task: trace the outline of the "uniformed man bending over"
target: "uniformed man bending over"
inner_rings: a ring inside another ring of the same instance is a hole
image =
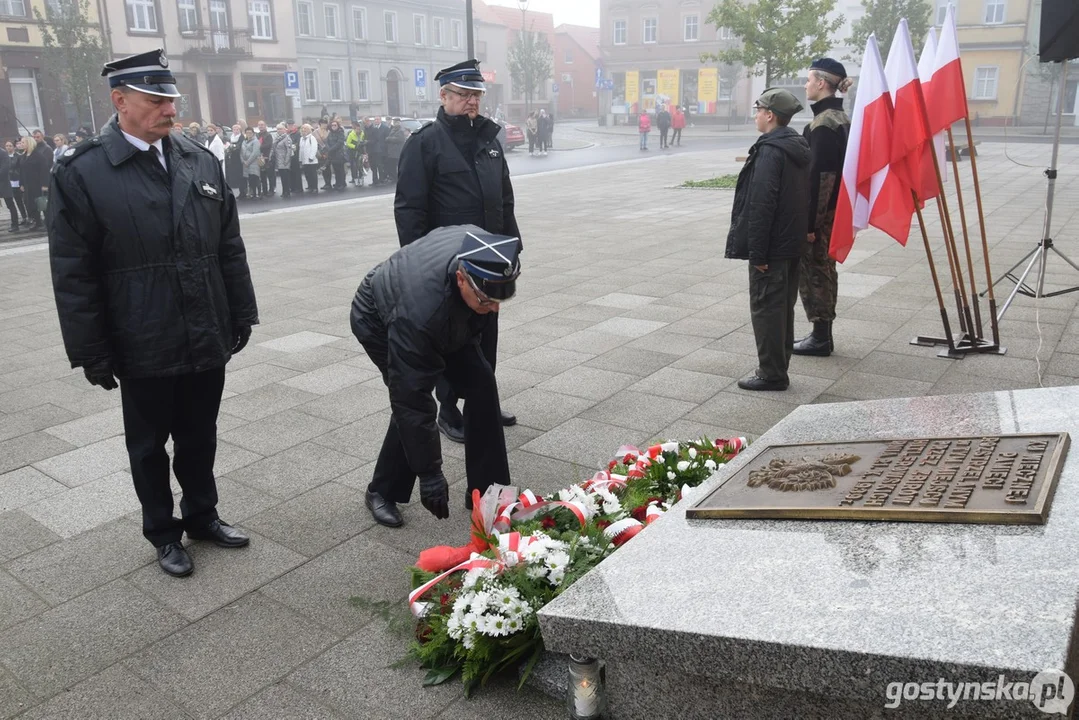
[[[351,329],[380,371],[389,390],[392,416],[366,495],[366,504],[377,523],[396,528],[404,522],[396,504],[408,502],[418,475],[422,505],[439,519],[449,517],[448,484],[444,475],[434,399],[430,395],[439,377],[444,376],[466,399],[464,413],[467,490],[466,507],[471,507],[471,490],[485,491],[492,483],[509,485],[509,469],[492,360],[479,340],[503,303],[513,297],[520,270],[518,238],[490,234],[475,226],[451,226],[437,229],[398,251],[367,275],[356,292],[351,311]]]
[[[439,83],[441,104],[436,120],[417,131],[404,145],[399,160],[395,201],[395,218],[400,244],[405,246],[439,227],[470,224],[492,233],[521,238],[514,212],[514,198],[507,161],[498,138],[501,126],[478,113],[485,88],[478,60],[468,60],[439,71],[435,78]],[[449,383],[443,380],[435,387],[440,406],[437,425],[452,442],[464,442],[465,433],[457,406],[457,395]],[[482,340],[493,369],[497,352],[498,323],[494,315]],[[513,414],[502,413],[502,423],[507,426],[516,424]]]
[[[53,283],[63,339],[72,367],[82,367],[88,382],[110,391],[120,385],[127,447],[135,489],[143,509],[143,535],[157,547],[160,567],[171,576],[191,574],[192,560],[180,542],[183,534],[229,548],[247,545],[249,537],[220,520],[216,510],[218,498],[213,469],[216,447],[216,424],[227,362],[245,346],[259,317],[233,196],[227,188],[220,163],[209,150],[179,133],[170,134],[179,95],[163,51],[158,50],[106,63],[103,73],[109,80],[116,114],[98,135],[67,151],[53,167],[47,216]],[[174,442],[173,470],[183,491],[180,520],[174,518],[166,440]]]

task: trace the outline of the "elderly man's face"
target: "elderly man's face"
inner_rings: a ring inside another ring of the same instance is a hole
[[[258,127],[260,131],[265,131],[267,127],[265,121],[259,121],[258,123]]]
[[[177,113],[174,99],[132,90],[115,89],[112,93],[112,99],[119,116],[120,125],[127,133],[151,143],[167,136],[174,123],[174,119]]]
[[[241,126],[238,124],[234,124],[232,127],[233,134],[240,134],[241,130]]]
[[[475,119],[479,114],[481,100],[484,94],[479,90],[461,88],[450,85],[444,85],[439,93],[446,114],[453,116],[467,115],[471,119]]]

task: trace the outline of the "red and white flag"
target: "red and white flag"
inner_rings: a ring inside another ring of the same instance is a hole
[[[913,48],[906,19],[901,19],[894,36],[885,66],[885,71],[894,104],[894,125],[891,167],[905,185],[916,192],[920,200],[924,201],[939,194],[935,171],[933,167],[926,109]],[[906,215],[908,235],[910,214]],[[871,224],[876,224],[871,217]]]
[[[949,5],[938,43],[929,92],[926,96],[930,132],[934,134],[947,129],[954,123],[968,116],[965,85],[960,57],[954,5]]]
[[[936,29],[931,26],[928,31],[925,44],[918,63],[918,71],[922,86],[923,95],[926,99],[927,105],[931,94],[931,83],[935,68],[936,55],[938,44]],[[934,135],[932,141],[935,149],[935,153],[941,177],[946,183],[949,178],[945,164],[945,133],[941,131]]]
[[[893,108],[875,35],[870,35],[866,47],[851,123],[833,229],[830,240],[829,255],[841,263],[847,258],[857,233],[869,226],[876,203],[886,206],[902,203],[902,194],[907,194],[907,204],[911,204],[909,191],[887,170],[891,155]],[[907,221],[909,229],[909,211]]]

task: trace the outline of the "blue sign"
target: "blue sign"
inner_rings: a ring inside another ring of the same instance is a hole
[[[299,75],[297,71],[286,71],[284,75],[285,90],[293,89],[298,91],[300,87],[299,82]]]
[[[602,89],[609,90],[614,90],[614,83],[613,79],[604,79]]]
[[[415,87],[420,88],[426,87],[426,73],[425,69],[421,68],[415,68],[414,73],[415,83]]]
[[[603,80],[603,71],[601,67],[597,67],[595,71],[595,79],[596,87],[600,86]]]
[[[557,83],[552,83],[552,92],[556,94],[559,92],[559,84]]]

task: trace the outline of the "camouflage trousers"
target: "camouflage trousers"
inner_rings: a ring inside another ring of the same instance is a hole
[[[806,250],[801,260],[799,278],[799,293],[809,322],[832,322],[835,318],[838,280],[835,260],[829,258],[829,240],[832,228],[828,227],[817,232],[815,241],[807,244]]]

